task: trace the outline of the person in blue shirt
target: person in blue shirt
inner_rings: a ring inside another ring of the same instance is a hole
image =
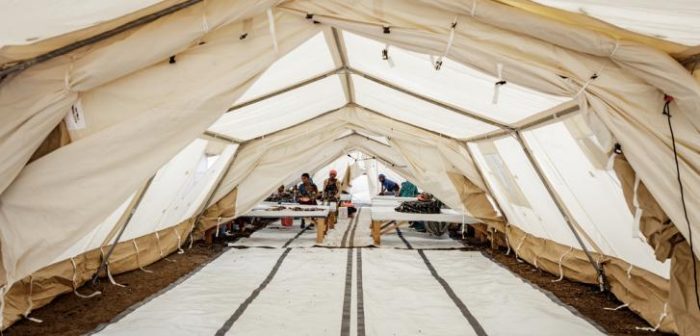
[[[389,195],[398,196],[400,192],[400,186],[395,182],[391,180],[386,178],[387,177],[383,174],[379,174],[378,177],[379,181],[381,184],[381,191],[378,195]]]

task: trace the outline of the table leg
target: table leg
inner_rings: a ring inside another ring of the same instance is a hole
[[[330,212],[328,218],[328,225],[329,229],[334,229],[336,222],[336,213],[334,212]]]
[[[381,226],[382,222],[373,220],[371,224],[372,226],[371,228],[373,241],[375,246],[379,246],[381,242],[380,240],[381,234]]]
[[[316,232],[317,234],[316,243],[319,244],[323,243],[326,231],[326,219],[324,218],[320,218],[317,220],[316,227]]]

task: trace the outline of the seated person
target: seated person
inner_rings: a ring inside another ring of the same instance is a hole
[[[298,186],[297,191],[297,195],[296,199],[299,204],[310,205],[317,205],[316,201],[318,194],[318,189],[311,179],[310,175],[308,173],[304,173],[301,177],[302,183]],[[306,219],[302,218],[301,223],[301,229],[305,228],[305,220]]]
[[[329,178],[324,181],[323,186],[323,200],[331,202],[337,202],[339,199],[341,187],[341,183],[337,178],[337,170],[330,170],[329,174]]]
[[[286,192],[284,185],[281,185],[277,190],[277,191],[269,196],[266,200],[266,201],[283,203],[284,202],[291,202],[292,198],[290,193]]]
[[[301,204],[312,205],[317,205],[316,201],[318,193],[318,189],[311,179],[309,173],[304,173],[301,177],[302,183],[298,187],[297,203]]]
[[[409,181],[405,181],[401,183],[401,184],[399,196],[402,197],[415,197],[419,195],[418,190],[416,186],[412,183]]]
[[[379,174],[378,177],[379,181],[381,185],[381,190],[379,194],[380,195],[387,195],[398,196],[400,192],[400,186],[395,182],[389,179],[383,174]]]

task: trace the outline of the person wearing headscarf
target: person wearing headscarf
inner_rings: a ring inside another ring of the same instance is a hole
[[[341,184],[337,177],[337,171],[333,169],[329,171],[329,178],[326,179],[323,184],[323,199],[329,201],[339,201],[339,196],[341,189]]]

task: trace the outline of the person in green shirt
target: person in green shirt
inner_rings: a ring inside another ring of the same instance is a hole
[[[399,196],[402,197],[416,197],[419,193],[417,187],[409,181],[405,181],[401,183],[401,186]]]

